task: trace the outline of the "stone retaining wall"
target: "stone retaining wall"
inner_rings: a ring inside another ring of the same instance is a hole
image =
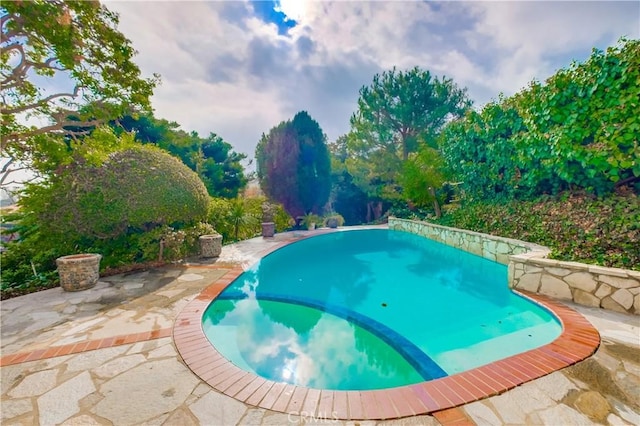
[[[574,262],[569,262],[546,259],[551,250],[545,247],[522,241],[494,236],[466,230],[446,227],[429,223],[395,218],[389,218],[389,228],[414,233],[500,263],[508,265],[508,283],[510,287],[547,295],[562,300],[571,300],[578,304],[640,315],[640,271],[603,267]]]

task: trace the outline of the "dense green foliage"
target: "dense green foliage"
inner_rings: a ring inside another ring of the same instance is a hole
[[[146,231],[163,225],[176,226],[191,224],[204,220],[207,214],[208,200],[206,190],[197,175],[178,160],[160,150],[149,147],[138,146],[111,154],[103,164],[97,166],[78,164],[62,176],[52,178],[48,185],[33,185],[21,203],[22,208],[37,215],[40,229],[54,239],[59,237],[61,241],[77,241],[83,238],[109,239],[136,229]]]
[[[190,168],[199,174],[211,197],[236,198],[245,186],[247,181],[241,162],[247,155],[234,152],[230,144],[214,133],[205,138],[200,137],[196,132],[188,133],[180,129],[178,123],[156,119],[150,114],[134,116],[128,115],[112,123],[113,127],[118,130],[134,131],[136,140],[146,144],[153,144],[179,158]]]
[[[383,207],[406,200],[409,193],[415,196],[415,192],[404,192],[403,187],[410,177],[416,177],[416,168],[410,170],[405,178],[401,177],[406,164],[415,153],[427,147],[436,148],[436,140],[447,122],[463,115],[471,104],[464,89],[459,88],[452,80],[445,77],[433,77],[430,72],[416,68],[400,72],[394,68],[374,77],[371,85],[360,88],[357,111],[351,118],[351,131],[336,141],[334,151],[342,152],[344,166],[351,177],[350,181],[368,196],[366,216],[368,220],[377,219],[382,213]],[[432,185],[436,186],[438,182],[434,180]]]
[[[317,122],[310,117],[307,112],[301,111],[290,121],[283,122],[271,129],[267,135],[263,135],[256,148],[257,174],[262,189],[269,198],[282,204],[287,212],[294,218],[309,212],[320,213],[328,199],[331,187],[331,165],[328,149],[325,142],[326,138]]]
[[[441,147],[448,167],[460,182],[467,196],[476,199],[524,199],[544,194],[554,194],[561,191],[581,189],[596,194],[611,193],[616,186],[638,182],[640,176],[640,40],[623,40],[618,46],[610,47],[606,52],[595,50],[586,62],[573,64],[567,69],[560,70],[543,84],[533,81],[529,87],[512,97],[488,104],[481,112],[470,112],[462,119],[451,123],[444,129]]]
[[[584,195],[566,195],[556,198],[545,198],[532,201],[517,201],[486,203],[476,202],[452,211],[437,222],[439,224],[522,240],[547,246],[552,249],[551,258],[640,270],[640,198],[632,192],[600,198]]]
[[[344,219],[347,225],[357,225],[365,222],[367,214],[367,205],[368,197],[353,181],[353,176],[348,172],[345,162],[347,157],[345,144],[339,142],[344,136],[337,141],[329,145],[331,160],[331,179],[332,183],[329,203],[332,211],[340,212]]]
[[[9,244],[6,252],[2,254],[2,290],[45,285],[55,280],[55,258],[64,255],[86,252],[97,252],[103,255],[102,268],[119,267],[136,263],[163,260],[173,260],[195,251],[198,234],[214,232],[212,226],[200,223],[206,219],[209,199],[206,189],[195,173],[178,160],[157,148],[134,146],[111,154],[102,161],[86,161],[72,164],[61,174],[51,176],[47,182],[29,185],[20,201],[20,211],[15,219],[21,240]],[[103,140],[109,137],[102,134]]]
[[[405,197],[418,207],[423,207],[432,204],[437,215],[440,216],[440,201],[437,192],[445,182],[445,176],[443,172],[443,160],[437,150],[430,147],[425,146],[417,153],[413,155],[405,162],[403,171],[399,181],[403,187],[403,193]]]
[[[148,110],[150,97],[158,78],[144,79],[132,60],[136,52],[127,38],[117,30],[118,17],[97,2],[50,0],[38,1],[17,1],[3,2],[0,11],[2,18],[2,40],[0,44],[0,76],[2,83],[0,102],[2,117],[0,132],[0,147],[4,157],[8,157],[11,163],[0,176],[0,185],[20,161],[28,163],[36,156],[47,156],[47,148],[64,143],[63,139],[50,136],[82,132],[86,126],[93,126],[117,116],[127,110]],[[44,89],[58,86],[65,78],[70,80],[69,89],[58,92]],[[27,124],[19,117],[26,115],[34,119]],[[74,129],[66,129],[71,124]]]
[[[227,243],[254,237],[261,234],[261,225],[263,214],[262,206],[266,201],[266,197],[253,197],[249,198],[238,198],[233,200],[218,198],[211,198],[207,222],[213,225],[217,232],[223,235],[223,241]],[[273,210],[276,232],[281,232],[289,228],[292,223],[291,217],[287,214],[282,205],[274,205]]]
[[[451,79],[433,77],[429,71],[424,71],[416,67],[406,71],[390,70],[374,76],[371,86],[365,86],[360,89],[357,112],[351,117],[351,132],[353,136],[350,145],[353,151],[363,156],[370,152],[381,150],[391,153],[405,161],[411,152],[416,152],[421,142],[432,143],[447,120],[461,116],[471,104],[466,95],[466,90],[458,88]]]

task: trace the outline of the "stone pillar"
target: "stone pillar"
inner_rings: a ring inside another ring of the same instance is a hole
[[[275,233],[275,223],[273,222],[263,222],[262,225],[262,236],[265,237],[273,237]]]
[[[60,257],[56,261],[57,267],[60,278],[60,284],[64,291],[79,291],[91,288],[95,286],[99,278],[99,264],[102,256],[99,254],[78,254]]]
[[[201,257],[206,258],[212,258],[217,257],[221,254],[222,246],[222,235],[216,234],[211,235],[203,235],[199,237],[200,246],[201,250]]]

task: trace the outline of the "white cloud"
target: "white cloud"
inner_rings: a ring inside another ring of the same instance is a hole
[[[479,105],[502,92],[512,94],[534,78],[544,79],[573,59],[585,60],[593,46],[605,48],[623,35],[638,39],[640,4],[631,2],[405,2],[385,1],[365,2],[280,0],[280,9],[300,24],[284,35],[279,34],[275,23],[267,23],[254,13],[254,5],[247,2],[107,2],[107,7],[120,13],[121,30],[140,52],[137,61],[146,75],[159,71],[163,79],[152,100],[157,116],[179,122],[186,131],[195,130],[205,135],[213,130],[241,151],[252,156],[261,134],[302,109],[309,111],[332,140],[348,130],[348,118],[355,110],[359,87],[370,84],[374,74],[393,67],[408,68],[416,66],[453,77],[457,84],[468,87],[470,95]]]

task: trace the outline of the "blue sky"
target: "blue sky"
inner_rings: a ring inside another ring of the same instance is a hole
[[[543,80],[574,60],[585,61],[594,46],[602,49],[615,43],[622,36],[640,39],[640,2],[530,2],[318,1],[290,0],[254,2],[236,0],[203,2],[187,1],[105,1],[106,7],[120,14],[120,28],[139,52],[136,60],[145,75],[159,72],[163,78],[152,99],[157,116],[178,122],[186,131],[196,130],[204,135],[214,131],[250,158],[262,133],[304,108],[318,121],[331,142],[349,130],[349,118],[355,110],[360,87],[370,84],[374,75],[395,66],[404,70],[416,66],[454,79],[457,84],[468,88],[469,95],[479,107],[502,92],[509,96],[524,87],[534,78]]]

